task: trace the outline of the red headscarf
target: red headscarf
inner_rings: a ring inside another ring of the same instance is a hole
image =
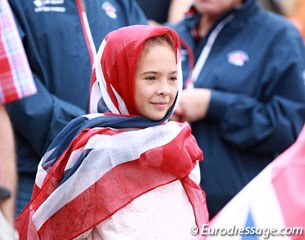
[[[110,32],[105,38],[98,52],[96,61],[91,79],[91,88],[90,111],[91,113],[100,112],[105,112],[104,108],[99,109],[100,101],[102,97],[108,111],[117,114],[123,114],[138,115],[134,98],[134,84],[137,65],[146,40],[150,38],[164,35],[168,35],[173,41],[174,46],[173,47],[177,49],[176,53],[179,91],[181,91],[182,85],[182,76],[180,56],[180,42],[177,33],[171,29],[163,26],[157,27],[142,25],[132,25],[134,26],[124,27],[117,31]]]

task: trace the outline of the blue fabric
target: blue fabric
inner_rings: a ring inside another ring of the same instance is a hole
[[[163,23],[167,21],[169,9],[170,8],[171,0],[156,0],[152,1],[142,0],[136,0],[139,5],[143,10],[148,19],[152,19],[159,23]]]
[[[15,212],[15,216],[16,218],[19,214],[28,203],[30,201],[34,184],[35,180],[32,175],[28,175],[22,174],[24,175],[20,175],[18,180],[19,180],[17,191],[16,199],[18,199],[16,202]]]

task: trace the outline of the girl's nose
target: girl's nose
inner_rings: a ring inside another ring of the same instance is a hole
[[[161,94],[165,95],[170,93],[170,86],[168,81],[170,80],[167,79],[162,79],[158,85],[157,93],[160,94]]]

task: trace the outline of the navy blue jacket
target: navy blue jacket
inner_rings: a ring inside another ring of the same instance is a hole
[[[196,40],[192,32],[200,19],[198,13],[188,14],[184,20],[173,27],[187,44],[193,51],[195,63],[206,44],[208,40],[216,34],[206,60],[195,83],[194,88],[208,88],[212,90],[212,97],[206,118],[192,123],[193,133],[204,153],[204,160],[201,165],[201,186],[206,191],[208,206],[211,216],[218,212],[230,199],[279,154],[295,141],[305,122],[305,90],[304,86],[305,70],[305,53],[304,44],[300,35],[292,25],[282,17],[262,9],[254,0],[247,0],[243,6],[228,13],[221,17],[210,30],[206,37]],[[182,52],[184,80],[189,76],[189,56],[187,48],[183,48]],[[219,27],[224,24],[223,28]]]
[[[36,174],[37,165],[48,146],[60,130],[71,120],[87,112],[88,108],[90,81],[92,62],[89,52],[94,52],[90,46],[90,36],[91,34],[96,50],[107,33],[120,27],[135,24],[146,24],[147,20],[139,6],[132,0],[47,0],[9,0],[17,21],[28,58],[38,90],[37,94],[33,96],[9,105],[8,110],[14,126],[17,144],[18,162],[19,173],[28,174]],[[85,31],[86,20],[82,16],[85,10],[91,31]]]

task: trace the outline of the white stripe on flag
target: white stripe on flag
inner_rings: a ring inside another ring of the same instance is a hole
[[[42,185],[45,177],[47,174],[47,172],[43,169],[41,165],[42,165],[42,163],[46,160],[44,159],[48,159],[50,155],[54,152],[55,148],[52,149],[45,153],[43,157],[39,163],[37,172],[36,176],[35,183],[40,189]]]

